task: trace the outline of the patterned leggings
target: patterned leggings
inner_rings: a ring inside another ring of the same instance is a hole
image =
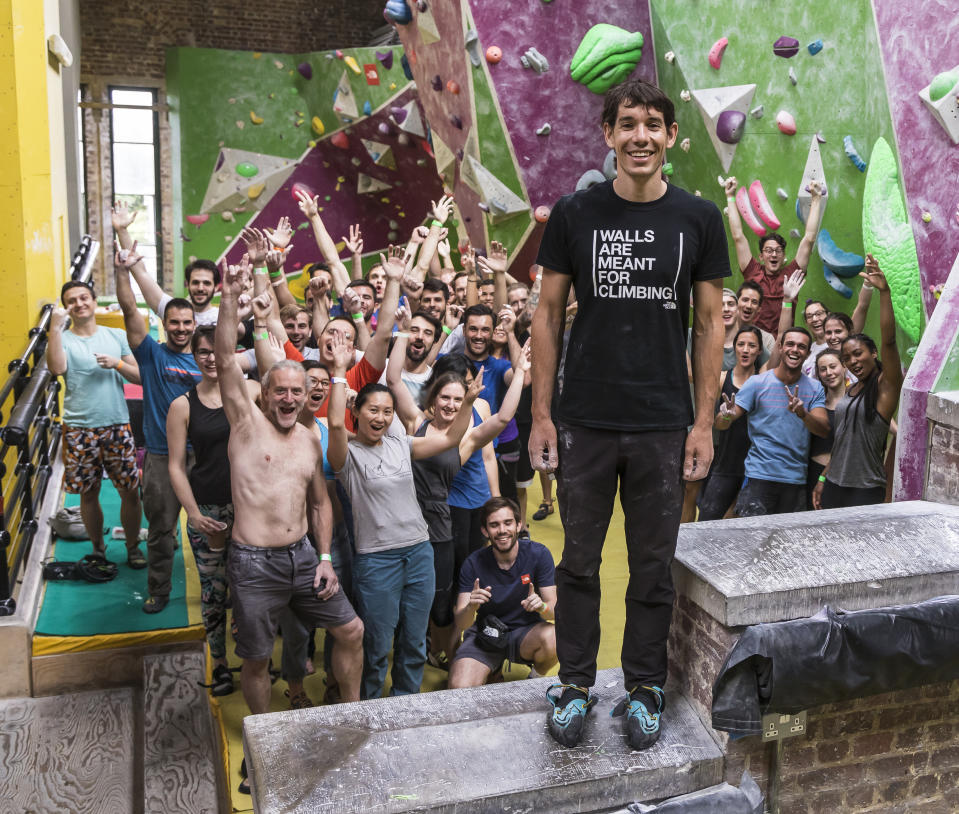
[[[226,659],[226,607],[228,595],[228,587],[226,571],[227,545],[221,550],[211,550],[206,535],[195,529],[187,523],[187,533],[196,563],[201,587],[201,612],[212,659]],[[227,524],[225,535],[228,542],[232,531],[234,512],[232,504],[221,505],[203,504],[198,506],[202,514]]]

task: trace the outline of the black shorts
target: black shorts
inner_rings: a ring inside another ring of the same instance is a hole
[[[522,659],[520,655],[521,644],[528,633],[540,623],[535,623],[509,631],[507,635],[507,645],[505,654],[495,654],[481,648],[476,642],[477,628],[475,623],[465,631],[463,641],[457,650],[453,662],[462,658],[470,658],[483,664],[489,668],[490,672],[494,672],[501,667],[504,661],[533,666],[533,661]]]
[[[532,484],[536,476],[529,457],[529,442],[532,426],[531,424],[523,424],[517,423],[517,427],[519,434],[518,438],[520,443],[519,458],[516,475],[516,482],[517,488],[529,488]]]
[[[885,502],[886,486],[856,488],[854,487],[845,487],[832,483],[827,476],[822,493],[820,502],[823,509],[854,507],[879,504]]]
[[[722,519],[735,500],[744,479],[742,475],[735,475],[712,472],[709,476],[698,497],[697,503],[699,510],[698,521],[704,521]]]
[[[806,484],[793,484],[756,479],[747,477],[736,502],[736,512],[739,517],[749,517],[783,513],[799,512],[806,510]]]

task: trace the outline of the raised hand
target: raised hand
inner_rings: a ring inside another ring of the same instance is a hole
[[[408,241],[411,246],[415,246],[423,243],[428,235],[430,230],[424,226],[418,226],[414,228]]]
[[[390,245],[388,252],[388,257],[380,253],[380,260],[386,274],[388,280],[394,280],[399,281],[403,278],[406,268],[403,256],[403,247]]]
[[[479,396],[483,389],[483,376],[485,368],[481,366],[474,378],[467,391],[464,401],[467,404],[472,404]]]
[[[261,322],[267,320],[273,310],[273,298],[268,290],[254,298],[251,302],[255,319]]]
[[[460,323],[464,310],[463,306],[451,302],[447,304],[446,313],[445,324],[452,330],[456,328]]]
[[[265,261],[268,272],[273,273],[281,269],[284,263],[286,255],[286,252],[280,249],[271,249],[266,254]]]
[[[731,418],[734,412],[735,404],[735,395],[730,396],[723,393],[721,395],[722,401],[719,407],[719,415],[725,419]]]
[[[334,363],[334,370],[338,375],[342,375],[347,369],[354,356],[354,350],[346,341],[341,334],[332,332],[330,341],[332,358]]]
[[[474,274],[476,266],[476,257],[475,250],[469,245],[466,252],[461,253],[461,260],[464,270],[471,276]]]
[[[810,182],[807,186],[807,190],[809,191],[812,198],[817,198],[823,196],[823,185],[818,181],[815,180]]]
[[[223,281],[221,290],[223,294],[230,295],[237,299],[244,292],[250,269],[248,256],[244,255],[240,263],[227,265],[222,276]]]
[[[318,196],[311,197],[301,189],[297,188],[295,193],[300,211],[309,219],[317,217],[319,213],[318,200]]]
[[[515,325],[515,315],[511,308],[507,306],[504,306],[499,313],[497,324],[502,327],[508,333],[512,331]]]
[[[128,250],[120,248],[119,242],[116,240],[115,266],[128,271],[135,265],[143,260],[143,257],[137,254],[137,241],[134,241],[132,247]]]
[[[515,368],[520,372],[525,373],[531,369],[532,364],[531,339],[527,339],[522,349],[522,353]]]
[[[493,274],[506,272],[508,255],[503,245],[499,242],[493,241],[491,244],[489,253],[486,257],[480,256],[477,259],[477,263],[482,271]]]
[[[68,311],[64,308],[58,306],[53,308],[51,313],[50,330],[62,330],[69,315]]]
[[[870,284],[876,289],[880,291],[889,291],[889,284],[884,274],[880,269],[877,260],[870,254],[866,254],[865,270],[859,274],[866,282]]]
[[[404,289],[409,295],[415,298],[418,298],[423,288],[423,284],[415,275],[409,274],[405,274],[401,282]]]
[[[444,259],[450,258],[451,254],[451,247],[448,239],[443,238],[437,243],[437,254]]]
[[[273,229],[266,228],[263,230],[266,234],[271,244],[278,249],[284,249],[289,245],[292,238],[293,232],[288,216],[282,216],[279,220],[277,226]]]
[[[490,585],[485,588],[480,587],[479,578],[474,580],[474,585],[470,593],[470,606],[478,607],[490,601],[492,597]]]
[[[111,211],[111,218],[114,231],[118,231],[126,229],[135,221],[137,214],[136,210],[130,210],[126,202],[117,200],[115,202]]]
[[[431,209],[430,214],[434,219],[442,224],[446,222],[452,212],[453,197],[448,195],[443,195],[438,202],[431,201]]]
[[[351,254],[362,254],[363,248],[363,242],[359,224],[349,226],[349,237],[340,238],[345,242],[347,248]]]
[[[313,292],[314,301],[321,297],[325,297],[329,292],[329,282],[326,275],[319,275],[309,280],[308,289]]]
[[[737,190],[738,182],[735,176],[728,176],[723,183],[724,192],[728,196],[735,196]]]
[[[350,315],[362,313],[359,296],[352,288],[345,288],[340,298],[341,305],[345,312]]]
[[[256,228],[245,227],[240,235],[246,246],[250,261],[254,267],[262,267],[266,261],[267,255],[270,250],[270,242],[267,236],[260,230]]]
[[[790,391],[788,385],[785,386],[788,402],[787,406],[788,410],[796,415],[801,419],[805,417],[806,413],[804,404],[798,393],[799,387],[797,383],[794,391]]]
[[[783,287],[784,297],[785,301],[795,303],[804,284],[806,275],[806,271],[800,268],[795,271],[784,280]]]
[[[405,332],[409,331],[412,314],[408,304],[404,303],[397,307],[395,321],[399,330]]]
[[[521,601],[521,605],[525,611],[533,613],[541,612],[545,603],[537,593],[532,582],[529,585],[528,595]]]

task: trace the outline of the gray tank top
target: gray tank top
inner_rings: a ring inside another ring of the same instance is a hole
[[[855,399],[847,394],[840,399],[835,409],[834,440],[827,478],[836,485],[853,488],[886,487],[886,477],[883,461],[886,440],[889,430],[890,423],[877,414],[870,423],[866,420],[865,405],[863,398]]]

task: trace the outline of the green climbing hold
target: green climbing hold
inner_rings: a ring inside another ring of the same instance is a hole
[[[642,56],[643,37],[640,32],[631,33],[617,26],[602,23],[593,26],[584,36],[573,57],[570,69],[571,79],[584,85],[591,91],[598,94],[604,94],[609,88],[625,79],[637,66]]]
[[[663,174],[668,176],[672,176],[674,172],[674,168],[671,162],[664,162],[662,169]]]
[[[236,165],[236,172],[243,177],[247,178],[251,178],[257,175],[259,171],[257,166],[250,162],[241,162]]]
[[[924,313],[922,302],[919,264],[914,236],[903,205],[903,193],[896,160],[888,143],[881,137],[876,141],[871,154],[864,187],[862,224],[864,249],[876,258],[889,283],[897,323],[914,343],[919,341]]]
[[[930,100],[934,102],[944,97],[959,81],[959,71],[953,70],[940,73],[931,82],[929,88],[929,94]]]

